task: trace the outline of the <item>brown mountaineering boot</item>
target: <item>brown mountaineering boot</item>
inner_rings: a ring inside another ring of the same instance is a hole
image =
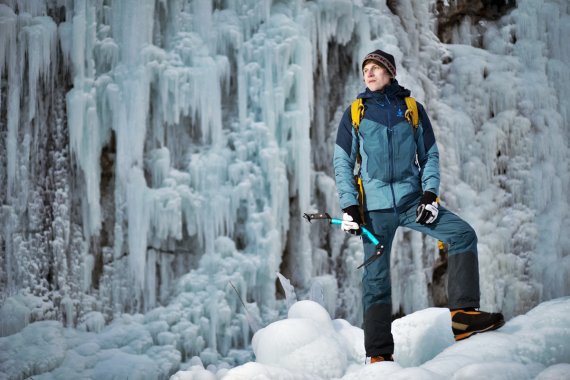
[[[451,310],[452,328],[456,341],[460,341],[478,333],[494,330],[499,328],[505,324],[503,315],[500,313],[491,313],[475,310],[473,307],[468,309],[461,309]]]
[[[370,364],[387,361],[394,361],[393,358],[392,354],[383,354],[385,355],[381,355],[375,356],[370,358]]]

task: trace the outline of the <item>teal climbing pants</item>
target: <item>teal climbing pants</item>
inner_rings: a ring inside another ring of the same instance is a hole
[[[399,225],[424,233],[448,244],[448,305],[449,309],[472,307],[478,308],[480,297],[476,233],[470,225],[452,212],[440,206],[438,217],[434,223],[427,225],[422,225],[415,222],[416,214],[416,204],[400,212],[394,210],[384,211],[369,211],[365,213],[365,220],[367,228],[375,235],[384,246],[384,254],[364,268],[362,281],[363,287],[364,326],[366,352],[368,357],[393,353],[394,345],[391,331],[392,311],[390,269],[390,255],[393,238]],[[375,246],[363,238],[365,260],[375,253]]]

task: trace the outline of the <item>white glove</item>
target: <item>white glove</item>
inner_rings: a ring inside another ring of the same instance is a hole
[[[419,211],[420,215],[416,219],[416,221],[422,224],[431,224],[437,219],[438,215],[438,204],[434,202],[435,203],[424,205],[420,205]]]
[[[357,231],[361,229],[358,223],[354,222],[352,217],[347,213],[343,213],[343,216],[341,225],[341,229],[346,232],[352,233],[353,234],[357,234]]]

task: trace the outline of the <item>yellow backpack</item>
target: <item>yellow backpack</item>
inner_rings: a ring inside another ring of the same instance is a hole
[[[405,101],[407,106],[407,109],[405,113],[405,117],[415,129],[419,127],[419,115],[416,100],[412,97],[405,97]],[[352,124],[355,129],[357,137],[360,123],[364,115],[364,107],[362,99],[358,98],[351,103],[351,114]],[[357,175],[355,178],[359,194],[359,202],[361,219],[364,223],[364,191],[361,176]],[[359,167],[359,171],[360,173],[361,157],[358,151],[356,159]]]

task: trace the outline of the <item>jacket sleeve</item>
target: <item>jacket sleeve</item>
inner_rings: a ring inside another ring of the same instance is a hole
[[[344,113],[338,128],[333,161],[335,173],[335,178],[337,190],[339,197],[341,210],[353,205],[358,205],[358,193],[354,176],[354,170],[356,162],[356,158],[358,149],[358,142],[356,134],[351,122],[350,107]]]
[[[417,152],[423,191],[430,191],[439,196],[440,175],[439,166],[439,153],[431,123],[423,105],[418,103],[418,108],[420,120],[420,125],[416,134]]]

